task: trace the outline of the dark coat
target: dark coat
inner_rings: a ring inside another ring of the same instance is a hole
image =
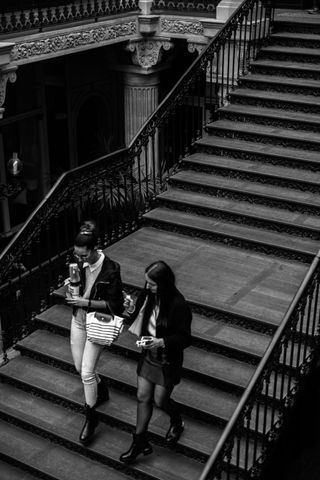
[[[109,313],[117,315],[121,315],[123,311],[123,295],[122,290],[123,288],[120,273],[120,265],[116,262],[105,256],[102,266],[97,278],[94,283],[90,293],[90,300],[105,300],[109,306],[102,313]],[[84,268],[80,270],[82,285],[85,286],[85,273]],[[94,311],[97,309],[89,308],[86,311]]]
[[[164,339],[165,348],[158,348],[158,357],[163,359],[162,364],[163,374],[165,379],[165,383],[175,385],[180,382],[183,362],[183,350],[191,344],[191,329],[192,313],[183,295],[177,290],[172,302],[172,306],[169,312],[166,326],[160,325],[156,325],[156,337]],[[134,320],[138,314],[145,300],[147,292],[143,290],[137,299],[135,312],[131,316],[131,320]],[[137,370],[138,376],[141,369],[147,350],[143,349],[138,364]],[[141,335],[149,335],[147,328],[149,319],[145,317],[142,327]]]

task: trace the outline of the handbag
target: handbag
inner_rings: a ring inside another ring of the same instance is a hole
[[[86,325],[87,339],[91,342],[96,344],[109,346],[117,340],[123,328],[123,318],[115,315],[114,316],[98,312],[91,312],[86,314]]]
[[[143,317],[145,308],[146,306],[147,300],[146,298],[136,318],[129,328],[128,329],[129,332],[139,337],[141,336],[142,327],[143,323]]]

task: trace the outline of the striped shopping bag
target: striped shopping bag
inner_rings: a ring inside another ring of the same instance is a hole
[[[113,316],[97,312],[91,312],[86,314],[86,326],[87,336],[88,340],[96,344],[110,346],[113,342],[117,340],[122,330],[123,326],[123,318],[115,315]]]

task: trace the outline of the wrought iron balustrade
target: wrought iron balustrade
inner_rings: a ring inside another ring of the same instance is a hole
[[[102,17],[129,12],[139,12],[139,0],[2,0],[0,4],[0,34],[7,34],[33,30],[41,32],[46,27],[54,27],[55,25],[70,24],[77,22],[92,21],[97,21]]]
[[[133,231],[139,226],[143,213],[152,207],[156,195],[166,188],[168,178],[184,156],[191,152],[194,141],[202,136],[205,125],[215,117],[218,109],[227,101],[229,93],[237,84],[237,79],[246,73],[252,60],[269,34],[273,17],[273,8],[269,1],[245,0],[185,73],[141,129],[128,147],[98,159],[62,175],[58,181],[12,241],[0,255],[0,318],[3,336],[3,356],[6,361],[6,350],[19,338],[32,329],[36,313],[44,309],[50,300],[50,292],[60,284],[66,264],[70,261],[74,238],[83,219],[90,217],[97,220],[100,231],[100,246],[105,247]],[[212,478],[224,463],[225,445],[221,445],[218,464],[214,461],[206,478]]]
[[[319,251],[277,331],[269,345],[238,406],[226,427],[199,480],[206,480],[226,478],[247,479],[260,478],[263,467],[263,463],[272,450],[274,442],[278,437],[282,426],[307,373],[315,366],[319,358],[319,321],[320,305],[319,300],[320,278],[320,251]]]
[[[216,13],[216,8],[221,0],[165,0],[154,0],[152,10],[155,11],[174,11],[188,13],[188,12],[192,13],[194,12],[205,13],[211,16],[215,17]]]

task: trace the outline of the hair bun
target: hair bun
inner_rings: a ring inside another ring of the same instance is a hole
[[[88,220],[83,223],[80,228],[80,234],[87,235],[94,235],[96,230],[96,225],[94,221],[92,221]]]

